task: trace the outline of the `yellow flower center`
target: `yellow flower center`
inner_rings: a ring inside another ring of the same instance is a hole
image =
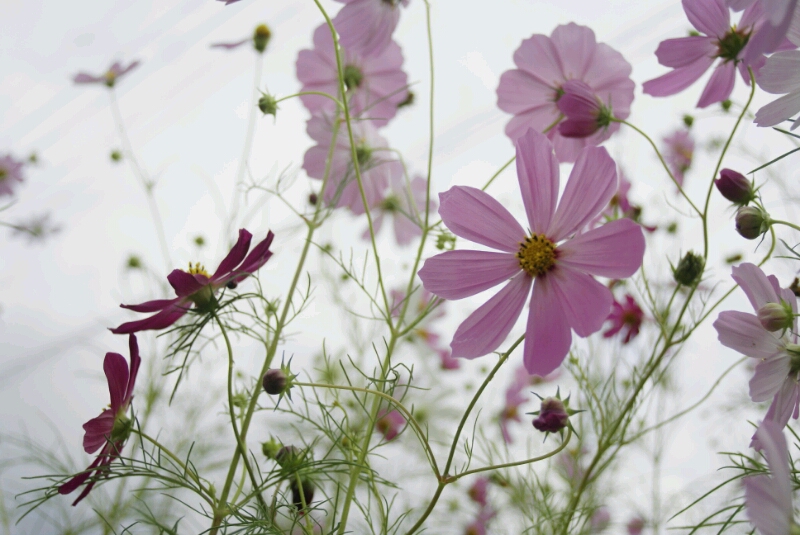
[[[205,269],[203,265],[199,263],[192,264],[190,261],[189,266],[188,273],[193,275],[198,274],[202,275],[210,279],[209,273]]]
[[[543,234],[533,234],[525,239],[525,241],[520,243],[520,247],[519,251],[516,255],[519,260],[520,267],[526,272],[533,277],[544,275],[548,271],[553,268],[556,258],[555,244]]]

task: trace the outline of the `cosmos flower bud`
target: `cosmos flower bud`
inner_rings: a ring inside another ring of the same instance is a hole
[[[289,386],[288,378],[285,372],[280,369],[269,369],[263,377],[262,382],[263,387],[267,394],[274,395],[279,395],[285,393]]]
[[[282,446],[275,455],[275,460],[278,464],[280,466],[289,473],[295,472],[303,462],[305,457],[305,452],[294,446]]]
[[[271,115],[276,116],[276,114],[278,107],[276,100],[273,96],[264,93],[261,97],[258,102],[258,106],[264,115],[270,114]]]
[[[704,269],[704,258],[690,250],[680,261],[677,266],[673,270],[674,279],[678,284],[686,286],[692,286],[699,281]]]
[[[794,320],[794,313],[789,303],[781,300],[781,303],[769,302],[757,310],[757,316],[762,326],[767,330],[773,332],[787,329],[792,327]]]
[[[268,44],[271,37],[271,32],[269,28],[264,24],[260,24],[255,29],[253,38],[254,48],[260,53],[264,52]]]
[[[262,443],[262,452],[265,457],[269,459],[276,459],[278,454],[282,447],[278,441],[271,437],[269,441]]]
[[[715,180],[715,184],[720,193],[728,200],[735,204],[744,206],[755,199],[755,194],[751,183],[744,175],[730,169],[723,169],[720,173],[720,178]]]
[[[608,127],[614,119],[612,111],[600,101],[591,88],[585,83],[578,80],[569,80],[562,85],[563,95],[557,100],[557,108],[567,118],[558,125],[560,135],[565,137],[574,138],[584,138],[592,135],[599,130]]]
[[[736,229],[739,234],[743,237],[750,240],[755,239],[768,231],[769,227],[769,216],[762,209],[752,206],[743,206],[738,209],[735,220]]]
[[[292,501],[299,511],[303,509],[303,502],[306,506],[310,505],[313,500],[315,488],[312,482],[305,478],[300,478],[300,483],[299,485],[296,477],[291,480],[290,486],[292,493]],[[301,492],[301,487],[302,489],[302,495]]]
[[[549,397],[542,400],[541,409],[537,418],[533,420],[533,426],[538,430],[544,432],[555,432],[559,431],[567,426],[569,417],[565,405],[559,398]]]

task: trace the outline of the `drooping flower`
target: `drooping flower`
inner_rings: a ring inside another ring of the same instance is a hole
[[[218,48],[228,50],[233,50],[238,48],[247,43],[252,43],[253,47],[259,54],[264,52],[271,38],[272,34],[268,26],[264,24],[259,24],[255,29],[252,36],[239,41],[214,43],[210,45],[210,48]]]
[[[0,159],[0,196],[12,195],[17,184],[23,182],[24,178],[23,173],[23,169],[25,165],[25,161],[15,159],[11,154],[7,154]]]
[[[774,126],[793,117],[800,112],[800,69],[800,50],[778,52],[769,57],[760,72],[758,81],[761,88],[770,93],[784,95],[759,109],[756,114],[755,122],[758,126],[765,127]],[[792,122],[790,129],[794,130],[800,123],[800,116]]]
[[[689,87],[707,71],[717,59],[721,60],[715,69],[696,106],[702,108],[729,98],[734,86],[737,66],[746,84],[750,85],[749,67],[756,76],[765,59],[762,53],[750,58],[744,56],[744,50],[753,33],[763,22],[763,12],[760,5],[754,5],[745,10],[738,25],[731,26],[730,13],[723,0],[682,0],[684,10],[689,20],[699,34],[662,41],[655,52],[661,65],[673,68],[671,72],[644,83],[643,88],[644,93],[659,97],[673,95]]]
[[[714,324],[721,344],[759,361],[749,385],[751,399],[757,403],[773,399],[764,419],[778,424],[782,430],[792,416],[797,420],[800,410],[800,348],[797,344],[797,324],[795,319],[792,329],[784,333],[767,331],[755,314],[737,311],[723,311]],[[789,289],[781,289],[775,276],[767,277],[761,269],[753,264],[744,263],[733,268],[733,277],[745,293],[756,312],[769,303],[787,303],[797,315],[797,304],[795,294]]]
[[[761,535],[788,535],[796,532],[797,526],[794,524],[788,448],[781,426],[771,421],[764,420],[756,431],[757,440],[763,447],[763,452],[772,475],[763,474],[746,477],[743,481],[745,492],[745,503],[747,516]]]
[[[58,492],[63,495],[70,494],[88,480],[92,479],[73,503],[73,507],[87,496],[99,479],[108,475],[109,465],[119,456],[132,429],[132,423],[127,415],[128,410],[133,397],[133,392],[141,360],[135,335],[131,334],[129,338],[130,366],[122,355],[110,352],[105,355],[104,368],[110,395],[110,407],[106,409],[97,417],[90,420],[83,425],[85,432],[83,442],[85,453],[92,454],[100,450],[96,458],[88,468],[59,487]]]
[[[336,0],[345,4],[333,20],[333,24],[340,36],[340,43],[344,48],[355,51],[365,56],[376,55],[380,54],[389,44],[400,17],[400,6],[407,7],[410,0]]]
[[[676,181],[682,186],[685,178],[685,174],[691,166],[695,147],[695,142],[689,130],[681,128],[662,139],[665,144],[664,157]]]
[[[120,62],[113,63],[105,73],[99,76],[92,75],[84,72],[77,73],[73,79],[74,83],[79,84],[88,84],[101,83],[110,88],[114,87],[117,80],[124,75],[128,73],[138,66],[141,63],[137,60],[132,62],[124,68]]]
[[[402,246],[410,244],[413,239],[421,235],[420,221],[424,221],[425,202],[427,191],[427,181],[421,177],[416,177],[408,184],[401,175],[393,175],[390,180],[390,188],[382,194],[383,198],[373,211],[373,230],[377,234],[382,226],[383,220],[386,216],[393,215],[394,235],[397,243]],[[431,199],[429,203],[429,210],[432,214],[438,206],[435,200]],[[362,236],[365,239],[369,239],[369,228],[367,228]]]
[[[605,338],[609,338],[623,331],[624,336],[622,341],[623,345],[629,343],[633,338],[639,334],[640,328],[644,318],[644,313],[636,301],[630,294],[626,294],[624,304],[615,300],[612,304],[612,310],[607,319],[611,324],[610,328],[602,334]]]
[[[399,411],[382,409],[378,414],[378,417],[375,423],[376,428],[384,437],[387,442],[395,439],[407,422]]]
[[[407,323],[413,321],[431,305],[431,301],[435,296],[425,289],[420,287],[413,291],[407,304],[405,303],[406,297],[405,292],[400,290],[392,290],[390,293],[393,304],[392,315],[398,317],[404,304],[408,307],[405,316]],[[422,320],[417,323],[408,335],[412,341],[420,341],[435,349],[440,336],[432,331],[432,324],[445,315],[444,304],[439,304],[436,308],[430,311]]]
[[[356,151],[356,156],[361,172],[363,186],[368,205],[374,208],[379,202],[392,177],[402,175],[403,171],[401,163],[393,157],[384,138],[378,134],[376,128],[368,121],[354,121],[352,125]],[[329,178],[323,194],[324,200],[330,205],[350,208],[357,216],[365,212],[352,159],[352,152],[346,125],[340,121],[330,163]],[[325,177],[327,160],[337,123],[327,114],[311,117],[307,125],[307,133],[317,144],[305,152],[303,167],[309,177],[321,180]]]
[[[578,80],[570,80],[562,85],[563,94],[557,101],[558,108],[566,119],[558,124],[559,133],[563,136],[569,138],[583,138],[591,136],[602,129],[606,129],[612,124],[614,117],[611,109],[604,105],[588,85]]]
[[[614,122],[587,137],[566,139],[555,126],[562,114],[557,103],[565,92],[564,85],[572,80],[584,83],[615,118],[624,119],[629,115],[635,84],[630,78],[632,68],[620,53],[605,44],[596,42],[595,34],[590,28],[572,23],[556,27],[550,37],[538,33],[524,41],[513,55],[517,69],[506,71],[501,77],[497,92],[499,109],[514,115],[505,128],[506,133],[514,142],[530,128],[540,132],[550,127],[547,136],[553,143],[559,162],[574,162],[583,147],[599,145],[619,129],[619,124]]]
[[[502,252],[450,250],[428,259],[418,274],[427,290],[448,300],[463,299],[505,282],[503,289],[469,316],[458,328],[451,343],[454,357],[475,358],[497,350],[514,326],[533,286],[524,347],[524,362],[529,374],[546,375],[558,367],[570,349],[573,329],[581,338],[597,332],[608,317],[613,300],[611,291],[592,277],[626,278],[639,270],[646,245],[641,227],[629,219],[619,219],[593,229],[581,232],[606,206],[617,190],[616,165],[604,148],[588,147],[580,153],[558,206],[559,170],[551,142],[540,133],[530,130],[517,141],[517,174],[531,234],[527,232],[500,203],[484,192],[475,188],[456,186],[441,194],[439,213],[447,227],[456,235]]]
[[[385,125],[397,114],[398,105],[407,98],[407,76],[402,69],[403,57],[399,45],[391,40],[381,53],[371,56],[365,56],[343,45],[341,49],[344,82],[352,113],[361,120],[368,121],[379,127]],[[297,76],[302,85],[301,92],[322,92],[336,97],[339,93],[339,77],[333,40],[328,26],[324,23],[315,30],[313,37],[314,48],[310,50],[301,50],[298,55],[296,69]],[[301,95],[302,102],[312,114],[335,111],[336,105],[331,99],[317,95]]]
[[[193,304],[200,311],[212,311],[217,305],[215,294],[221,288],[225,286],[233,288],[251,274],[262,267],[272,255],[269,247],[275,235],[270,231],[264,240],[257,244],[249,253],[252,234],[245,229],[240,229],[238,240],[226,257],[222,261],[213,275],[209,275],[200,264],[190,265],[188,272],[178,269],[174,270],[166,277],[178,296],[173,299],[166,299],[150,301],[136,305],[121,305],[122,308],[144,313],[157,312],[153,316],[140,320],[124,323],[117,328],[109,329],[116,334],[125,334],[148,330],[157,330],[171,326],[188,312]]]

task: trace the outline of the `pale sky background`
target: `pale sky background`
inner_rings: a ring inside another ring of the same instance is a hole
[[[160,295],[157,287],[144,291],[141,279],[123,273],[128,255],[141,255],[159,276],[195,260],[215,267],[230,237],[220,235],[222,210],[207,184],[215,182],[227,201],[241,151],[253,82],[254,52],[247,46],[232,52],[209,49],[209,43],[244,39],[263,21],[274,31],[265,59],[261,87],[280,97],[299,90],[293,71],[298,50],[311,46],[311,33],[322,19],[312,0],[245,0],[230,6],[210,0],[76,0],[0,1],[0,50],[0,150],[23,158],[35,150],[41,163],[26,170],[26,182],[17,191],[16,204],[0,216],[13,223],[47,211],[63,230],[43,243],[31,244],[0,230],[0,429],[9,433],[25,429],[41,443],[57,443],[54,427],[80,460],[81,425],[109,403],[100,372],[105,351],[127,352],[125,339],[105,330],[132,317],[117,305]],[[689,25],[677,0],[576,1],[499,0],[491,3],[435,1],[432,9],[436,76],[436,141],[432,190],[442,191],[455,184],[480,185],[514,153],[502,130],[509,117],[495,107],[498,77],[513,66],[512,55],[523,39],[571,21],[590,26],[599,39],[620,51],[633,66],[637,87],[630,120],[659,139],[679,126],[681,114],[692,109],[708,76],[676,98],[656,99],[641,95],[641,83],[667,71],[657,64],[653,51],[662,39],[685,35]],[[427,58],[423,2],[414,0],[402,16],[397,34],[419,104],[401,113],[382,133],[416,171],[425,168],[427,130]],[[745,451],[750,432],[742,417],[730,422],[692,419],[676,427],[669,441],[663,476],[665,490],[678,491],[717,469],[723,460],[708,447],[708,433],[717,433],[715,450]],[[173,262],[164,266],[142,190],[127,166],[111,164],[108,152],[120,146],[104,86],[73,86],[70,78],[79,71],[101,74],[115,59],[127,63],[136,58],[143,64],[117,84],[120,105],[134,148],[145,167],[158,179],[156,193]],[[307,113],[296,100],[282,103],[278,116],[259,119],[250,167],[256,177],[298,167],[311,142],[304,132]],[[678,202],[650,150],[631,132],[624,132],[607,145],[611,153],[620,158],[633,183],[632,198],[662,207]],[[286,208],[274,202],[247,225],[257,239],[274,229],[276,255],[261,271],[262,281],[277,294],[284,290],[301,246]],[[683,379],[688,402],[697,398],[737,356],[719,347],[709,321],[692,346],[687,347],[676,371]],[[718,257],[741,251],[751,260],[755,244],[741,240],[733,231],[730,210],[717,199],[712,234]],[[695,199],[706,190],[714,162],[700,155],[686,183]],[[747,126],[749,152],[775,156],[786,143]],[[490,191],[516,207],[514,171]],[[364,225],[343,222],[328,235],[336,242],[363,248],[367,245],[339,233]],[[697,132],[727,133],[732,119],[701,121]],[[752,169],[754,160],[737,147],[725,165]],[[746,393],[747,371],[733,373],[729,392]],[[651,269],[666,270],[662,253],[651,248],[646,257]],[[312,329],[325,325],[327,315],[312,309],[305,322]],[[703,247],[688,225],[681,250]],[[629,476],[631,488],[646,483],[646,468]],[[746,301],[737,294],[722,307],[746,310]],[[712,258],[712,272],[718,281],[730,271]],[[471,308],[465,303],[449,320],[454,328]],[[190,241],[201,233],[210,245],[198,253]],[[776,267],[783,284],[789,284],[792,266]],[[738,77],[734,100],[743,103],[747,93]],[[400,259],[413,253],[397,250],[387,255]],[[717,107],[697,114],[706,118],[717,114]],[[3,489],[19,487],[19,482],[3,482]],[[341,5],[327,1],[331,14]],[[309,183],[301,170],[297,182]]]

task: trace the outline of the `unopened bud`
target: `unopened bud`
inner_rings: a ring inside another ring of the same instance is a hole
[[[557,432],[567,426],[569,417],[565,405],[559,398],[549,397],[542,401],[540,413],[537,418],[533,420],[533,426],[538,430],[544,432]]]
[[[262,443],[262,452],[265,457],[269,459],[276,459],[277,456],[282,447],[280,443],[271,437],[269,441]]]
[[[720,173],[720,178],[715,180],[715,184],[720,193],[728,200],[736,204],[744,206],[755,199],[755,195],[752,185],[748,179],[742,174],[730,169],[723,169]]]
[[[280,369],[269,369],[263,377],[262,382],[263,387],[267,394],[274,395],[282,394],[287,391],[288,378],[285,372]]]
[[[304,452],[296,447],[292,445],[281,447],[275,455],[275,459],[278,464],[289,473],[296,471],[300,466],[304,458]]]
[[[262,95],[258,102],[258,106],[264,115],[270,114],[271,115],[276,116],[276,114],[278,107],[276,99],[272,96],[268,94],[262,94]]]
[[[301,478],[301,483],[299,486],[296,477],[291,480],[290,486],[292,493],[292,501],[299,511],[303,509],[304,502],[306,506],[310,505],[313,500],[315,488],[309,479]]]
[[[738,209],[735,220],[736,229],[739,234],[743,237],[750,240],[755,239],[768,231],[769,227],[769,216],[762,209],[752,206],[743,206]]]
[[[264,52],[268,44],[271,37],[271,31],[265,24],[261,24],[255,28],[253,39],[254,47],[260,54]]]
[[[784,301],[780,303],[770,302],[762,306],[757,312],[758,319],[762,326],[767,330],[771,332],[788,329],[792,327],[794,322],[794,313],[790,305]]]
[[[689,251],[680,261],[677,266],[673,271],[674,280],[681,285],[688,286],[692,286],[701,278],[704,268],[704,261],[703,257],[691,251]]]

